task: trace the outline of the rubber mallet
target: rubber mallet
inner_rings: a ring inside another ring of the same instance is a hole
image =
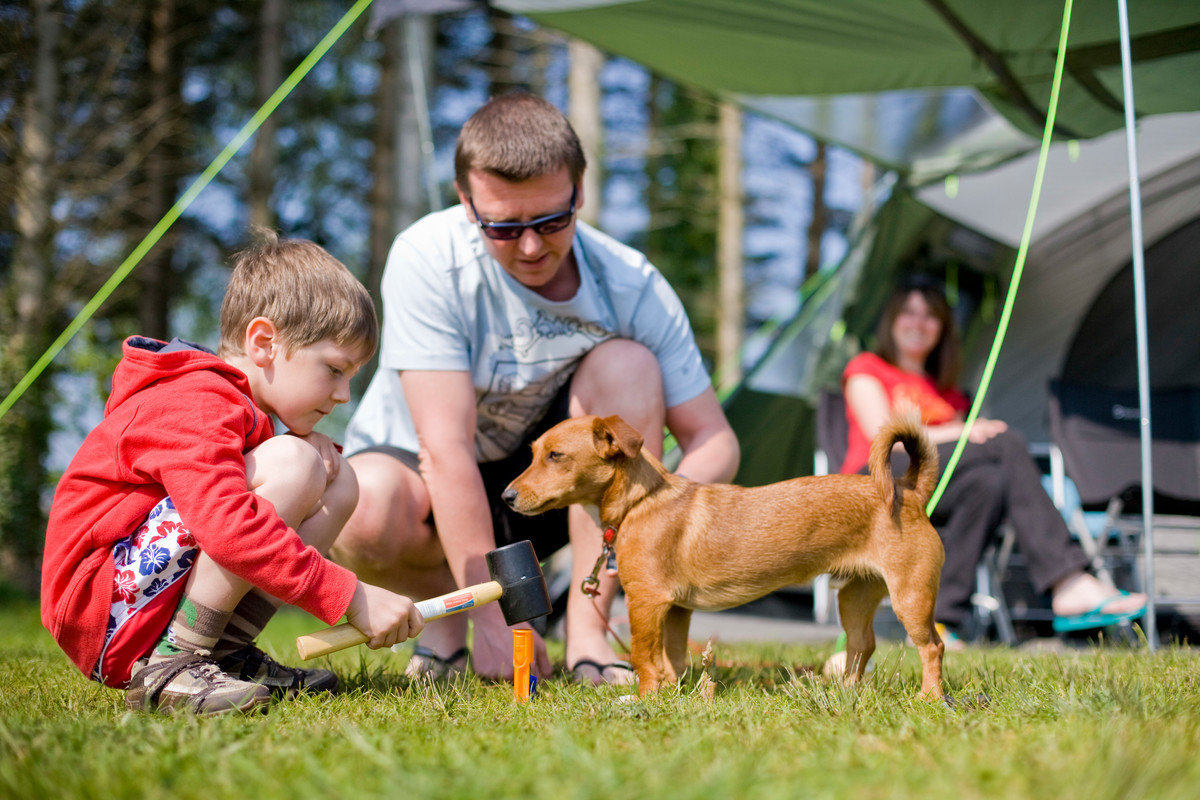
[[[552,607],[542,570],[531,542],[525,540],[498,548],[486,554],[486,563],[492,580],[417,603],[417,607],[426,621],[461,612],[480,605],[498,600],[506,623],[512,625],[549,614]],[[333,627],[297,638],[296,645],[301,659],[307,660],[367,642],[369,637],[347,622]]]

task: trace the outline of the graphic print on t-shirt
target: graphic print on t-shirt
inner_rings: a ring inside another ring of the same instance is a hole
[[[580,359],[598,344],[613,337],[613,333],[595,322],[586,322],[576,317],[561,317],[539,310],[532,316],[514,320],[512,336],[497,341],[495,351],[489,359],[491,370],[487,386],[477,390],[477,458],[481,461],[493,461],[510,455],[524,438],[527,431],[542,418],[556,394],[569,379]]]

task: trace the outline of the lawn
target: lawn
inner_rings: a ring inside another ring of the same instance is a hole
[[[78,674],[40,626],[35,605],[10,600],[0,605],[0,798],[373,798],[377,797],[448,798],[838,798],[1195,798],[1200,795],[1200,660],[1195,649],[1168,646],[1153,654],[1109,645],[1070,652],[1039,653],[980,647],[946,656],[947,687],[957,701],[952,707],[915,701],[920,676],[915,650],[884,642],[869,681],[854,689],[832,684],[810,671],[829,654],[830,645],[715,644],[715,696],[705,697],[699,656],[683,685],[647,700],[623,701],[619,689],[578,687],[562,676],[543,682],[533,703],[516,705],[510,687],[469,678],[450,685],[411,684],[401,676],[407,656],[356,648],[329,659],[345,683],[342,694],[275,704],[267,715],[223,718],[160,717],[126,711],[121,693],[91,683]],[[295,663],[294,637],[320,626],[304,614],[286,612],[270,624],[262,643],[277,658]],[[561,643],[552,642],[552,654],[561,657]]]

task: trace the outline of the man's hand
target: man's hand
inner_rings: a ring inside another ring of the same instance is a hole
[[[376,586],[359,581],[347,612],[347,621],[369,638],[367,646],[372,649],[388,647],[418,635],[424,627],[424,620],[411,599]]]
[[[513,643],[512,628],[508,627],[497,605],[490,604],[473,613],[474,634],[471,665],[474,672],[484,678],[499,680],[511,680],[515,674],[512,661]],[[553,671],[543,638],[534,631],[534,660],[530,667],[530,673],[540,678],[548,678]],[[523,623],[512,627],[519,628],[530,628],[528,624]]]

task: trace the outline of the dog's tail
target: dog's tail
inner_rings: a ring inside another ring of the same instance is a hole
[[[925,433],[919,415],[915,411],[894,416],[882,427],[872,442],[869,460],[870,474],[884,503],[895,512],[899,508],[897,484],[914,492],[922,507],[926,506],[936,487],[938,480],[938,452]],[[894,477],[891,465],[892,447],[898,442],[902,443],[910,459],[910,464],[904,476],[897,481]]]

